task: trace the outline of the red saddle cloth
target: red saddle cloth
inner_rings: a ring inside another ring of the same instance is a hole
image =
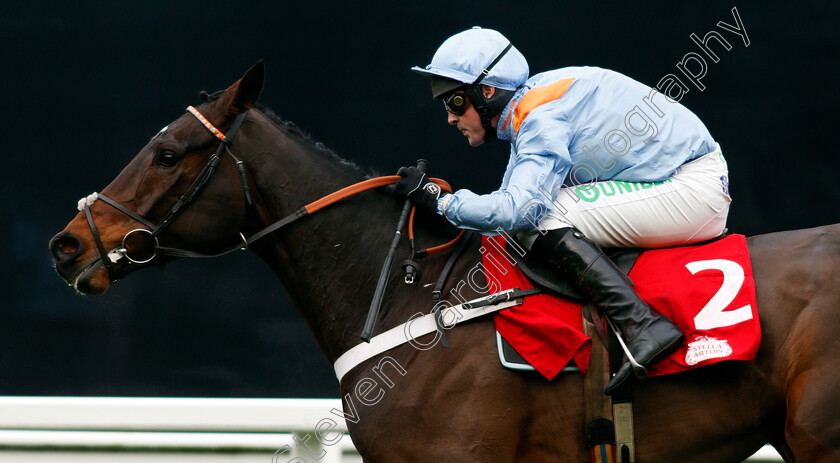
[[[656,310],[673,320],[686,334],[686,342],[674,354],[648,369],[650,376],[669,374],[725,360],[749,360],[754,358],[760,343],[760,331],[753,276],[744,235],[730,235],[722,239],[707,244],[646,251],[639,257],[629,275],[638,294]],[[582,332],[581,305],[552,295],[541,294],[526,297],[521,305],[495,313],[496,329],[524,359],[550,380],[572,359],[585,375],[593,341]],[[483,237],[483,265],[493,290],[499,285],[504,289],[514,288],[527,289],[534,287],[508,257],[503,237]]]

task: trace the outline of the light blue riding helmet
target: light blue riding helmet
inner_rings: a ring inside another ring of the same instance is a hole
[[[477,26],[454,35],[447,39],[438,49],[434,55],[430,64],[423,68],[416,66],[410,69],[424,75],[444,77],[466,84],[473,84],[478,80],[484,70],[510,45],[510,41],[497,31],[490,29],[484,29]],[[529,68],[526,59],[516,48],[512,46],[481,80],[481,84],[512,91],[524,84],[529,75]],[[435,99],[441,95],[434,95]]]

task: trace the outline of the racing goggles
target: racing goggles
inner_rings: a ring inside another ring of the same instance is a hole
[[[469,100],[463,90],[458,90],[442,100],[445,107],[448,112],[461,117],[466,111]]]

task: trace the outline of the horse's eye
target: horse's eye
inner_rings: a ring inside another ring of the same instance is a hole
[[[177,154],[172,151],[168,150],[164,150],[159,152],[156,156],[154,161],[154,165],[160,167],[173,167],[179,162],[180,158]]]

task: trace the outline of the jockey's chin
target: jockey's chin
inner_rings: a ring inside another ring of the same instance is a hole
[[[458,124],[457,128],[466,139],[470,147],[477,147],[485,143],[485,129],[479,124]]]

